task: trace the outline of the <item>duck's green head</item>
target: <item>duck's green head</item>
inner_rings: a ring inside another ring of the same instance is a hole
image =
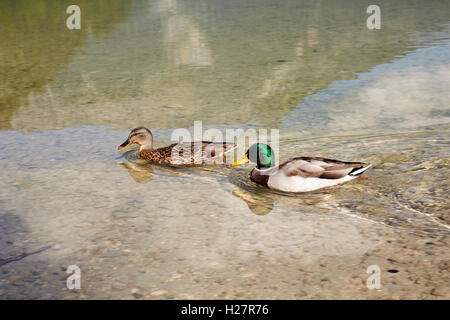
[[[272,167],[274,164],[274,154],[272,149],[269,145],[260,143],[256,143],[251,146],[247,151],[243,158],[233,163],[232,166],[238,166],[249,162],[256,163],[258,169]]]

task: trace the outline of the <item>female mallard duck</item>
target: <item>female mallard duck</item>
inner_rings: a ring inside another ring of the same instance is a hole
[[[132,144],[136,144],[140,145],[139,156],[140,158],[161,164],[180,165],[184,166],[206,164],[225,164],[226,153],[236,148],[235,144],[223,142],[224,143],[208,142],[210,141],[176,143],[162,148],[153,149],[153,137],[151,131],[144,127],[138,127],[131,131],[126,141],[117,148],[120,150]]]
[[[274,153],[269,145],[258,143],[250,147],[242,159],[235,162],[231,165],[236,166],[251,162],[256,163],[257,167],[252,170],[250,176],[251,180],[268,188],[288,192],[306,192],[336,185],[355,179],[372,166],[366,163],[358,162],[349,162],[327,159],[319,157],[298,157],[292,158],[277,166],[273,166],[274,162]]]

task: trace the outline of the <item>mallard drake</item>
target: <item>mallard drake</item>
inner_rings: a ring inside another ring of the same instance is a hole
[[[268,188],[288,192],[305,192],[312,191],[340,184],[355,179],[372,166],[370,164],[359,162],[349,162],[318,157],[296,157],[288,160],[277,166],[274,166],[274,152],[270,146],[262,143],[258,143],[251,146],[247,151],[243,158],[233,163],[232,166],[236,166],[251,162],[258,164],[250,173],[250,179],[255,182]]]
[[[226,153],[236,148],[236,144],[223,142],[208,142],[210,141],[176,143],[162,148],[153,149],[153,136],[150,130],[144,127],[137,127],[131,131],[126,141],[117,148],[120,150],[132,144],[137,144],[141,146],[138,154],[140,158],[156,163],[163,164],[168,164],[176,166],[183,166],[207,164],[225,164]]]

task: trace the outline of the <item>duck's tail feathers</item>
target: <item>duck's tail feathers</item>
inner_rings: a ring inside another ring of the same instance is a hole
[[[362,174],[373,165],[370,164],[362,168],[358,169],[357,169],[349,173],[350,176],[358,176]]]

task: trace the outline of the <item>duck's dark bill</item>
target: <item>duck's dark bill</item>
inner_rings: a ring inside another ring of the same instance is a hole
[[[130,142],[128,139],[118,147],[118,150],[122,149],[126,147],[130,144]]]

